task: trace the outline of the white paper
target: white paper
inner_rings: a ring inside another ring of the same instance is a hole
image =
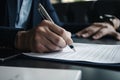
[[[99,63],[120,63],[120,45],[109,45],[95,44],[91,44],[79,43],[75,43],[73,44],[76,50],[76,51],[75,53],[72,49],[71,50],[68,46],[61,51],[60,52],[44,53],[43,54],[37,53],[22,53],[29,56],[42,58],[57,59],[61,60],[74,61],[85,61]]]
[[[30,68],[16,67],[10,67],[0,66],[0,80],[81,80],[81,74],[82,74],[81,70],[73,70],[59,69],[51,69],[37,68]]]

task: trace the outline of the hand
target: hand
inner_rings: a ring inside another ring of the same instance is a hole
[[[79,38],[81,36],[85,38],[92,37],[94,39],[99,39],[103,37],[103,36],[110,35],[114,37],[119,40],[120,40],[120,33],[117,32],[112,25],[108,24],[110,23],[100,22],[102,23],[94,23],[88,27],[76,33],[76,34]]]
[[[16,47],[19,49],[33,51],[33,52],[37,52],[41,53],[46,52],[58,51],[62,49],[68,45],[72,44],[71,33],[62,28],[51,22],[47,20],[43,20],[38,26],[28,31],[22,31],[18,32],[18,39],[16,43]]]

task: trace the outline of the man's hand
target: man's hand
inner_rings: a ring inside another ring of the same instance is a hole
[[[68,45],[72,44],[71,33],[62,28],[51,22],[47,20],[43,20],[38,26],[28,31],[22,31],[18,32],[18,36],[17,34],[18,40],[16,42],[16,47],[19,49],[23,50],[27,50],[35,52],[44,53],[42,52],[47,52],[58,51],[62,49],[67,45]]]
[[[76,33],[76,34],[79,38],[80,36],[84,38],[92,37],[94,39],[99,39],[103,37],[103,36],[110,35],[114,37],[119,40],[120,40],[120,33],[117,32],[113,26],[108,23],[104,22],[100,22],[102,23],[94,23],[88,27]]]

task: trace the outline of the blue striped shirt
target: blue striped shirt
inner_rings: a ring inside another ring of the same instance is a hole
[[[17,0],[17,15],[15,24],[15,28],[24,28],[29,15],[32,3],[32,0],[23,0],[22,3],[20,1],[22,0]]]

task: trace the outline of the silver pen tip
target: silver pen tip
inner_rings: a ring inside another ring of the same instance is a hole
[[[76,49],[74,48],[71,49],[75,52],[76,52]]]

